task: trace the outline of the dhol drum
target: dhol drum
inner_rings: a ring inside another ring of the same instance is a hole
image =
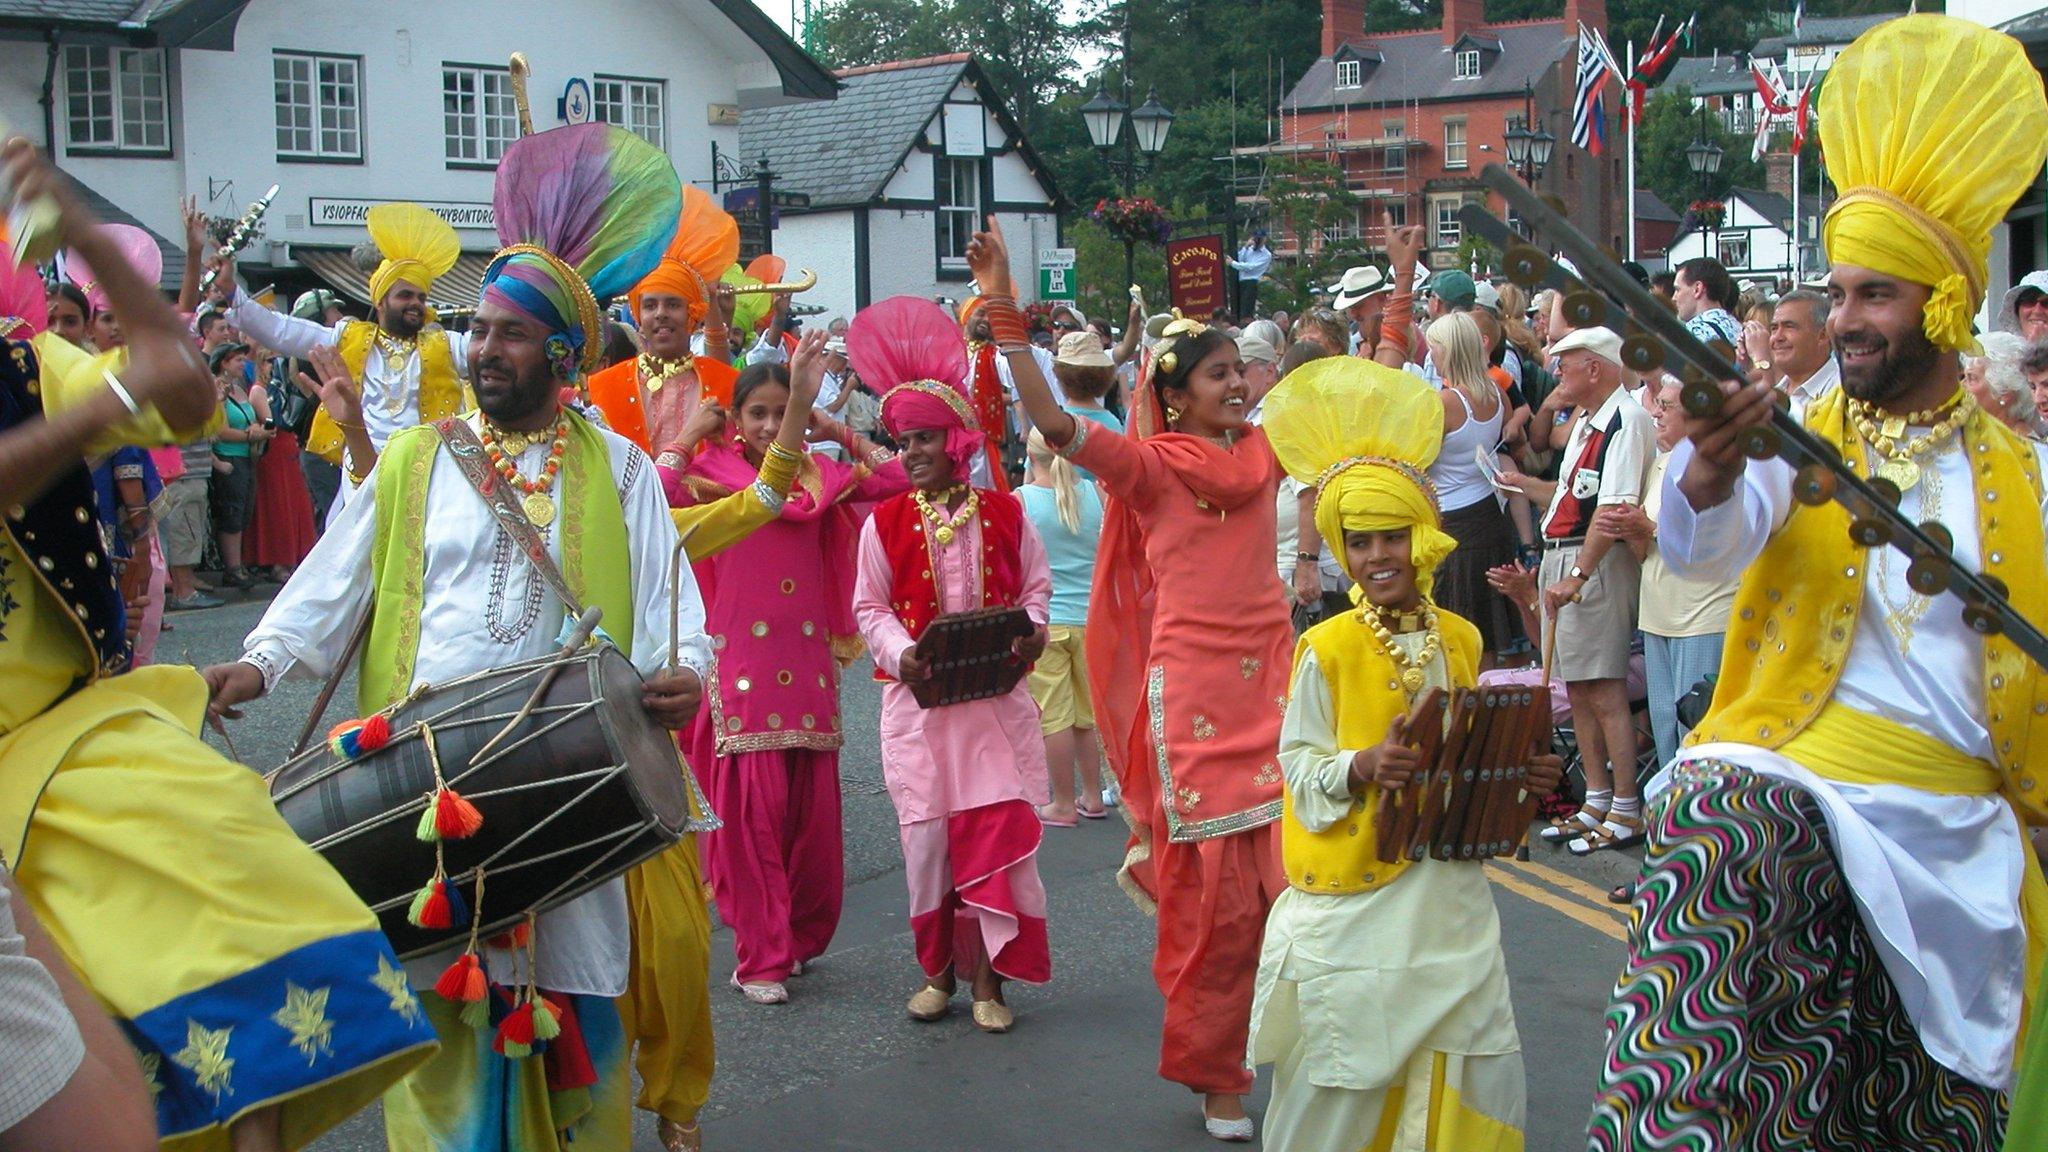
[[[407,915],[424,879],[442,874],[470,908],[483,936],[513,927],[528,913],[562,904],[660,852],[685,833],[717,827],[671,735],[642,709],[641,676],[615,647],[602,643],[422,688],[388,712],[388,743],[350,758],[325,744],[287,761],[268,777],[273,800],[292,829],[327,859],[371,908],[400,957],[411,959],[464,941],[471,931],[468,920],[440,929],[417,928]],[[443,785],[471,803],[483,819],[472,835],[432,843],[418,838],[422,815]]]

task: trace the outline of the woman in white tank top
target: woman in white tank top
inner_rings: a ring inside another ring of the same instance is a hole
[[[1445,531],[1458,541],[1458,547],[1438,570],[1433,594],[1440,607],[1472,622],[1482,633],[1482,668],[1493,666],[1495,654],[1513,638],[1511,610],[1505,599],[1485,582],[1488,568],[1514,563],[1513,532],[1500,500],[1477,459],[1481,452],[1490,458],[1499,444],[1508,406],[1506,394],[1489,375],[1483,336],[1472,316],[1451,312],[1429,324],[1425,334],[1432,359],[1442,373],[1445,435],[1442,451],[1428,473],[1437,490]]]

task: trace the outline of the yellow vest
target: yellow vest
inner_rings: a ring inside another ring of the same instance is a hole
[[[421,368],[418,386],[418,408],[421,424],[430,423],[465,410],[465,386],[456,372],[448,332],[436,325],[423,330],[418,339]],[[359,385],[379,328],[374,322],[344,320],[335,347]],[[342,433],[323,408],[316,413],[304,449],[340,467],[345,445]]]
[[[1857,625],[1871,552],[1850,542],[1848,510],[1832,502],[1816,507],[1797,505],[1740,581],[1711,708],[1687,742],[1733,741],[1776,750],[1808,728],[1833,696]],[[2005,582],[2016,611],[2037,624],[2048,624],[2048,557],[2039,510],[2043,485],[2031,445],[1979,410],[1967,420],[1961,436],[1974,479],[1982,570]],[[2007,796],[2031,823],[2048,822],[2043,786],[2048,777],[2033,760],[2036,747],[2048,752],[2048,680],[2003,636],[1984,639],[1982,672],[1993,753]],[[1865,474],[1865,446],[1848,431],[1844,396],[1839,389],[1811,405],[1805,417],[1810,431],[1837,448],[1858,474]],[[1892,783],[1917,783],[1889,767],[1883,754],[1867,757],[1873,770]],[[1953,597],[1936,602],[1934,611],[1959,611]]]
[[[1395,719],[1409,710],[1410,703],[1400,687],[1398,668],[1355,612],[1348,612],[1309,629],[1297,647],[1297,667],[1303,652],[1313,650],[1332,697],[1339,748],[1368,748],[1383,741]],[[1291,789],[1283,788],[1282,847],[1283,865],[1292,887],[1317,894],[1344,894],[1370,891],[1391,882],[1410,865],[1407,861],[1390,864],[1379,861],[1375,825],[1382,790],[1370,785],[1354,796],[1351,812],[1322,832],[1313,832],[1295,818]],[[1448,680],[1455,688],[1475,685],[1481,642],[1477,629],[1464,619],[1439,608],[1438,613]]]

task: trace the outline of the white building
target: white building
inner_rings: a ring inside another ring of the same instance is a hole
[[[0,112],[13,131],[40,141],[113,217],[142,224],[168,243],[182,239],[179,199],[192,194],[211,216],[236,217],[272,183],[280,186],[260,239],[243,257],[247,277],[310,288],[315,273],[361,300],[364,282],[346,254],[366,239],[362,216],[378,200],[414,200],[437,210],[459,230],[466,258],[434,295],[449,303],[474,304],[476,278],[496,244],[491,199],[495,163],[519,130],[507,60],[517,50],[530,59],[532,116],[537,130],[589,118],[621,123],[665,149],[686,181],[710,181],[713,147],[733,148],[743,108],[832,98],[838,83],[749,0],[443,0],[432,5],[342,0],[0,0]]]
[[[842,316],[892,295],[961,299],[974,290],[965,259],[967,241],[988,212],[999,216],[1011,252],[1020,295],[1036,297],[1036,251],[1058,246],[1057,195],[1048,167],[1037,156],[972,56],[964,53],[846,70],[836,74],[843,86],[834,102],[748,108],[740,120],[739,159],[751,167],[764,158],[780,178],[775,189],[809,196],[807,209],[782,209],[773,249],[793,267],[815,269],[820,285],[801,300]]]
[[[1687,260],[1707,255],[1719,261],[1738,282],[1758,281],[1769,283],[1794,277],[1790,200],[1783,196],[1763,190],[1735,188],[1725,200],[1724,218],[1720,226],[1701,230],[1696,225],[1678,233],[1669,246],[1666,267],[1675,267]],[[1814,205],[1801,205],[1810,236],[1819,222]]]
[[[1748,54],[1682,58],[1659,89],[1686,88],[1696,109],[1704,105],[1719,115],[1728,130],[1746,138],[1753,134],[1763,105],[1751,72],[1751,62],[1776,64],[1787,87],[1794,88],[1811,82],[1817,91],[1819,82],[1838,55],[1863,32],[1906,13],[1900,12],[1854,16],[1805,18],[1798,30],[1760,40]],[[1957,14],[1954,3],[1949,12]]]

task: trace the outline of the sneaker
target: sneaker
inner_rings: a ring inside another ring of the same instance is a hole
[[[1105,787],[1102,791],[1102,801],[1105,807],[1117,807],[1120,801],[1120,790],[1113,784]]]
[[[224,605],[225,601],[219,598],[196,592],[192,595],[184,598],[168,598],[165,606],[167,611],[181,611],[214,608]]]

